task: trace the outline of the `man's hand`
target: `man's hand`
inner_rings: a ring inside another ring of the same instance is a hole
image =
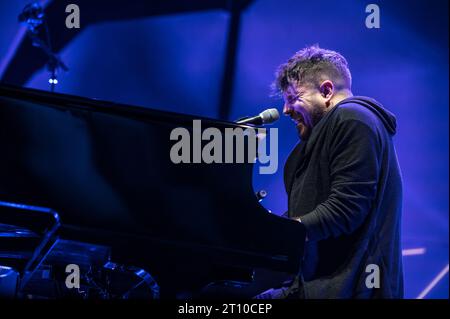
[[[295,218],[292,218],[292,219],[301,223],[302,223],[301,218],[299,217]],[[306,243],[308,241],[308,237],[306,235],[305,240]]]

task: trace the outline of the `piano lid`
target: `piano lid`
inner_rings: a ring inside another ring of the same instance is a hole
[[[299,267],[304,237],[303,225],[268,213],[257,201],[252,186],[253,163],[233,164],[192,164],[174,164],[170,158],[171,147],[177,142],[169,140],[173,128],[183,127],[191,131],[193,119],[201,119],[203,128],[214,127],[223,132],[226,128],[246,127],[232,123],[182,114],[152,110],[144,108],[66,95],[2,85],[0,89],[0,143],[2,150],[0,161],[0,195],[2,200],[52,208],[60,214],[62,224],[72,231],[88,232],[102,238],[100,244],[112,243],[115,236],[143,244],[147,238],[215,249],[219,251],[230,250],[237,254],[260,257],[255,265],[269,264],[275,268],[295,273]]]

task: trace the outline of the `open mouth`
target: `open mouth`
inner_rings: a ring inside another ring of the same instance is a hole
[[[293,116],[292,115],[291,120],[297,125],[301,123],[304,123],[302,116]]]

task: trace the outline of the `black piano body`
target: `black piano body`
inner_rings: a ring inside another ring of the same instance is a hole
[[[57,235],[62,239],[78,241],[111,247],[113,261],[143,268],[153,276],[161,287],[162,296],[172,297],[184,291],[193,291],[212,281],[226,278],[220,270],[228,267],[236,269],[267,269],[293,274],[299,273],[305,234],[304,228],[300,223],[271,214],[258,203],[252,184],[254,163],[207,163],[174,164],[170,158],[170,151],[175,142],[170,140],[170,132],[179,126],[192,131],[193,120],[201,120],[202,128],[214,127],[222,131],[227,128],[246,127],[227,122],[183,114],[179,114],[55,93],[0,85],[0,201],[4,201],[51,208],[59,214],[61,225]]]

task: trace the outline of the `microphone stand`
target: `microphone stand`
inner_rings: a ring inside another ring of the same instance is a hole
[[[67,66],[64,63],[52,50],[50,36],[47,23],[43,9],[37,2],[25,6],[22,12],[18,17],[20,22],[25,22],[27,29],[27,35],[31,40],[33,46],[41,49],[48,56],[47,68],[51,74],[49,81],[51,87],[51,91],[54,92],[55,87],[58,82],[57,77],[57,70],[60,68],[65,71],[69,70]],[[41,26],[44,26],[44,29],[46,41],[42,40],[39,36]]]

